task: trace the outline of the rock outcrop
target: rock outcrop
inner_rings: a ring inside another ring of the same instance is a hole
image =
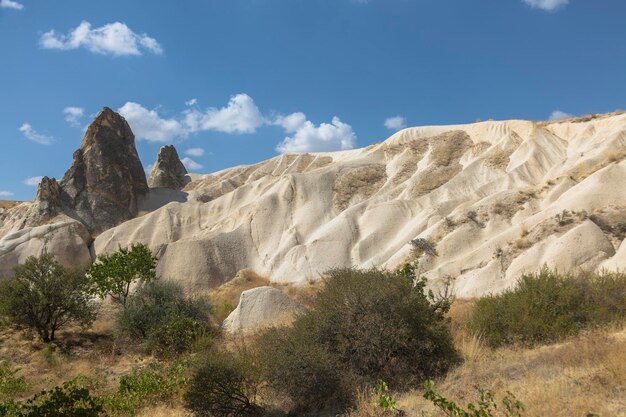
[[[191,180],[182,190],[163,188],[148,189],[130,129],[123,119],[106,108],[91,125],[68,173],[57,185],[52,179],[42,182],[37,203],[19,203],[0,211],[0,247],[4,247],[5,265],[38,250],[21,240],[41,235],[23,220],[34,212],[51,217],[46,224],[52,226],[77,218],[96,235],[90,253],[98,255],[135,243],[147,243],[159,259],[157,274],[180,281],[188,291],[206,290],[225,283],[247,267],[275,282],[300,284],[319,279],[328,269],[349,266],[395,268],[410,260],[418,260],[419,272],[434,286],[452,276],[457,296],[472,297],[512,287],[522,272],[531,272],[546,264],[563,270],[624,268],[626,261],[626,113],[544,122],[516,120],[482,122],[468,125],[419,127],[402,130],[381,143],[349,151],[306,154],[286,154],[252,165],[235,167],[205,175],[188,174]],[[163,170],[177,187],[181,171],[166,161],[166,150],[162,151]],[[416,251],[410,241],[426,240],[435,251]],[[137,202],[144,215],[137,217]]]
[[[62,190],[56,179],[44,176],[38,186],[37,192],[31,212],[33,214],[29,219],[29,223],[36,225],[42,222],[53,218],[62,212],[63,208],[62,199]]]
[[[37,257],[42,255],[45,251],[53,255],[61,263],[69,267],[84,268],[92,262],[89,246],[91,242],[91,237],[85,226],[77,220],[67,219],[51,224],[24,228],[8,234],[0,240],[0,279],[12,277],[14,267],[19,264],[24,263],[28,257],[33,256]]]
[[[159,274],[177,279],[188,289],[208,289],[233,278],[240,269],[250,268],[274,282],[304,283],[319,279],[327,269],[353,266],[394,268],[409,260],[418,260],[420,271],[434,285],[449,276],[455,278],[454,287],[457,295],[470,297],[501,291],[514,285],[522,271],[535,271],[545,263],[567,270],[625,265],[624,233],[626,222],[626,113],[577,120],[538,122],[517,120],[480,122],[476,124],[411,128],[398,132],[384,142],[349,151],[278,156],[254,165],[240,166],[201,176],[192,175],[193,180],[182,191],[188,194],[187,202],[170,204],[100,234],[94,242],[95,253],[105,253],[137,241],[147,244],[159,253]],[[410,241],[418,238],[430,241],[439,256],[414,252]],[[575,249],[575,256],[562,254]],[[605,226],[597,218],[606,218]]]
[[[64,211],[70,216],[83,222],[91,232],[97,233],[115,226],[134,217],[137,213],[137,201],[149,191],[143,168],[135,147],[135,138],[125,118],[105,107],[88,128],[80,147],[74,154],[74,162],[60,182]]]
[[[229,333],[251,333],[268,327],[284,325],[290,323],[296,315],[304,310],[304,306],[283,292],[275,288],[264,286],[242,292],[239,303],[235,310],[225,319],[222,325],[223,329]]]
[[[156,161],[149,177],[148,184],[150,188],[166,188],[176,190],[182,189],[190,180],[186,169],[181,161],[175,148],[172,144],[160,148]]]

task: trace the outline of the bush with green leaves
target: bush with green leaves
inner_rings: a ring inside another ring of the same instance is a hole
[[[54,340],[57,330],[70,323],[75,323],[84,326],[90,325],[96,318],[96,307],[92,299],[94,289],[89,279],[80,271],[67,269],[57,262],[51,254],[45,253],[39,258],[32,257],[28,258],[25,263],[15,268],[14,278],[0,283],[0,303],[2,310],[14,324],[25,326],[36,330],[42,341],[47,342]]]
[[[15,376],[19,372],[19,368],[15,368],[8,360],[0,361],[0,402],[12,400],[17,396],[25,392],[28,388],[28,384],[23,376]]]
[[[156,271],[157,259],[146,245],[142,244],[134,244],[129,248],[121,246],[117,252],[110,254],[99,255],[96,262],[89,268],[87,275],[95,286],[97,295],[103,298],[110,296],[112,300],[126,307],[128,297],[131,293],[132,285],[136,283],[148,283],[156,278]]]
[[[77,379],[74,379],[50,390],[42,391],[26,401],[20,402],[10,401],[0,404],[0,415],[8,417],[101,417],[106,416],[102,401],[98,398],[91,395],[89,389]]]
[[[146,406],[161,403],[165,403],[181,395],[187,383],[186,373],[189,365],[186,361],[176,361],[169,365],[164,365],[156,362],[144,367],[135,369],[129,374],[121,377],[117,391],[103,400],[107,410],[114,416],[134,416],[139,409]]]
[[[262,381],[260,372],[254,356],[244,350],[240,350],[233,352],[222,352],[212,351],[203,359],[195,370],[190,380],[188,388],[184,395],[185,405],[197,417],[234,417],[257,416],[263,415],[261,407],[257,403],[257,394]]]
[[[500,294],[483,297],[478,300],[468,325],[471,331],[482,335],[483,339],[492,347],[516,343],[527,345],[553,342],[575,334],[586,328],[622,322],[626,319],[626,274],[613,272],[563,274],[544,268],[539,273],[523,275],[515,287]]]
[[[448,301],[433,302],[425,292],[425,281],[416,279],[413,268],[409,267],[395,273],[373,269],[369,270],[342,269],[329,272],[324,288],[318,296],[312,308],[297,318],[292,326],[268,331],[258,339],[259,352],[268,378],[272,387],[292,400],[299,409],[319,409],[320,405],[329,403],[349,405],[355,390],[373,386],[380,379],[387,381],[391,386],[409,387],[429,378],[443,373],[460,360],[442,314],[450,306]]]
[[[496,402],[493,394],[491,391],[478,388],[480,398],[476,405],[470,402],[467,406],[466,409],[437,393],[435,385],[433,381],[429,380],[424,383],[424,398],[430,401],[447,416],[452,417],[521,417],[525,407],[523,403],[516,398],[514,394],[508,391],[501,401],[501,406]]]
[[[124,338],[134,342],[145,343],[148,348],[165,356],[178,354],[189,349],[198,338],[205,335],[208,330],[209,306],[200,299],[191,299],[185,296],[183,289],[179,284],[171,281],[153,281],[142,286],[133,294],[129,298],[125,309],[119,311],[115,321],[115,331],[118,338]]]
[[[376,384],[374,389],[374,393],[376,400],[376,405],[384,412],[393,412],[398,410],[397,403],[389,393],[389,389],[387,384],[384,380],[379,380]]]

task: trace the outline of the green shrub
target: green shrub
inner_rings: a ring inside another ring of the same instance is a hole
[[[258,347],[264,374],[272,388],[290,399],[296,411],[325,409],[337,404],[341,405],[349,403],[353,388],[348,381],[344,380],[336,358],[328,352],[319,344],[311,342],[307,335],[307,329],[302,321],[295,321],[293,328],[283,329],[277,328],[266,331],[258,341]]]
[[[501,402],[501,407],[497,404],[491,391],[485,390],[478,388],[480,398],[477,404],[469,403],[466,409],[447,399],[436,392],[434,381],[427,381],[424,386],[425,390],[423,397],[429,400],[447,416],[452,417],[494,417],[498,416],[505,417],[522,417],[524,409],[524,404],[520,401],[516,399],[515,395],[509,392],[503,398]]]
[[[154,281],[141,287],[129,297],[126,308],[118,313],[115,323],[115,331],[118,338],[124,338],[136,342],[144,342],[157,353],[168,354],[181,353],[192,345],[196,338],[203,335],[208,326],[208,315],[209,307],[205,305],[199,300],[193,300],[186,297],[180,285],[170,281]]]
[[[155,329],[148,335],[148,347],[159,356],[169,357],[179,355],[192,349],[197,340],[206,335],[206,328],[194,318],[182,315],[178,315],[171,318],[171,319]]]
[[[262,381],[254,357],[243,351],[232,353],[224,353],[212,352],[202,362],[194,372],[189,383],[189,387],[184,396],[186,406],[196,417],[238,417],[263,415],[262,410],[257,404],[257,393]]]
[[[140,244],[134,244],[129,248],[121,248],[116,252],[109,255],[99,255],[96,262],[89,268],[87,275],[91,281],[95,286],[97,295],[103,298],[110,296],[112,300],[126,307],[127,301],[131,291],[131,287],[135,282],[148,283],[156,278],[156,272],[157,258],[153,256],[150,250],[146,245]]]
[[[14,324],[22,325],[36,330],[42,341],[47,342],[54,340],[56,331],[70,323],[76,323],[88,327],[96,318],[96,308],[91,298],[93,287],[83,273],[65,268],[55,260],[52,255],[46,253],[39,258],[29,257],[24,264],[16,267],[14,279],[0,283],[0,303],[4,312]]]
[[[501,294],[484,297],[478,300],[468,325],[472,332],[480,333],[488,344],[493,347],[515,343],[525,344],[529,345],[557,341],[567,336],[576,334],[585,328],[623,321],[626,317],[626,274],[606,272],[597,274],[583,273],[576,275],[563,275],[545,268],[538,273],[523,275],[515,287]]]
[[[113,416],[133,416],[140,408],[150,405],[167,402],[180,395],[187,382],[186,374],[187,362],[178,361],[168,366],[157,363],[152,363],[146,367],[134,369],[131,374],[121,377],[118,389],[115,393],[105,398],[104,402]]]
[[[259,350],[269,379],[273,387],[293,400],[297,408],[316,408],[327,400],[348,405],[355,388],[365,388],[382,379],[393,385],[407,387],[444,372],[459,360],[442,314],[449,305],[445,302],[432,303],[424,292],[424,281],[416,281],[412,268],[405,268],[397,274],[373,269],[364,271],[348,269],[330,271],[325,286],[318,296],[312,308],[296,319],[291,327],[271,330],[259,338]]]
[[[43,391],[26,401],[22,402],[15,402],[11,401],[0,404],[0,415],[10,417],[95,417],[106,416],[101,399],[91,396],[89,389],[80,383],[77,378],[62,385],[47,391]]]
[[[9,361],[5,360],[0,362],[0,402],[12,400],[18,395],[24,392],[28,389],[28,385],[23,377],[17,377],[15,373],[19,372],[19,368],[14,368]]]

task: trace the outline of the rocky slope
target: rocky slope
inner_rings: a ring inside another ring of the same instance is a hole
[[[275,281],[301,283],[317,279],[329,268],[353,265],[363,267],[395,267],[410,259],[418,259],[421,271],[435,283],[450,276],[459,295],[470,296],[501,290],[513,284],[521,272],[535,270],[544,264],[564,270],[579,268],[626,268],[626,150],[626,113],[550,122],[491,121],[467,125],[407,128],[381,143],[351,151],[280,156],[251,166],[241,166],[193,178],[181,191],[158,192],[161,201],[177,200],[161,207],[147,205],[152,212],[109,228],[95,237],[91,254],[117,250],[118,246],[140,241],[149,245],[160,257],[159,273],[181,281],[190,289],[205,289],[231,279],[240,269],[251,268]],[[22,218],[29,209],[27,203],[6,210],[3,221],[14,225],[13,231],[24,228],[10,221]],[[19,245],[5,250],[8,241],[13,241],[6,227],[0,229],[0,265],[5,254],[19,251]],[[155,188],[142,201],[154,199]]]

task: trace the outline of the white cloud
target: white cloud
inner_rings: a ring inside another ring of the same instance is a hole
[[[279,116],[275,119],[274,124],[278,125],[283,127],[287,133],[293,133],[302,128],[306,122],[306,115],[301,112],[297,112],[291,114],[287,116]]]
[[[245,94],[239,94],[231,98],[227,106],[219,109],[215,108],[210,108],[204,112],[197,109],[186,110],[180,119],[174,118],[162,118],[156,110],[148,110],[138,103],[128,102],[118,109],[119,113],[126,118],[137,138],[155,142],[168,142],[177,137],[184,137],[191,133],[210,130],[237,134],[253,133],[266,122],[251,97]]]
[[[197,98],[193,98],[185,102],[185,105],[189,106],[193,106],[197,104],[198,102]]]
[[[69,106],[71,107],[67,107],[62,111],[65,115],[65,119],[71,126],[76,127],[80,127],[80,119],[82,119],[84,115],[84,109],[79,107],[75,107]]]
[[[199,170],[203,168],[203,165],[200,164],[188,157],[185,157],[181,159],[181,161],[186,168],[190,171],[195,171]]]
[[[178,121],[174,119],[165,119],[160,117],[156,110],[149,110],[137,103],[131,102],[126,102],[118,111],[128,122],[137,138],[153,142],[168,142],[176,137],[185,135],[186,131],[183,125]]]
[[[356,136],[352,128],[349,124],[344,123],[337,117],[333,117],[331,124],[323,123],[318,126],[307,120],[302,123],[293,133],[293,135],[284,139],[276,148],[279,153],[295,152],[319,152],[352,149],[356,143]]]
[[[14,193],[9,191],[4,191],[0,190],[0,197],[9,197],[14,195]]]
[[[406,128],[406,120],[404,117],[400,116],[394,116],[396,117],[391,117],[386,119],[384,122],[384,126],[389,129],[398,131],[399,130]]]
[[[21,10],[25,7],[22,4],[12,0],[0,0],[0,8],[9,8],[17,10]]]
[[[43,176],[35,176],[33,177],[27,178],[24,182],[26,185],[31,186],[38,186],[41,181],[43,178]]]
[[[219,108],[209,108],[206,112],[201,112],[197,110],[190,110],[186,111],[185,123],[191,133],[202,130],[211,130],[228,133],[254,133],[256,129],[263,125],[265,121],[254,101],[251,97],[246,94],[239,94],[232,97],[226,107]]]
[[[569,4],[569,0],[523,0],[523,2],[534,8],[536,8],[548,11],[552,11]]]
[[[24,123],[19,129],[27,139],[40,144],[48,145],[54,142],[54,137],[41,134],[35,131],[30,124]]]
[[[202,148],[191,148],[184,151],[184,154],[191,156],[197,157],[201,157],[205,154],[205,150]]]
[[[185,137],[190,134],[205,131],[216,131],[228,133],[243,134],[253,133],[262,126],[267,125],[281,126],[288,135],[276,148],[278,152],[308,152],[352,149],[356,143],[356,136],[351,126],[334,117],[331,123],[323,123],[318,126],[307,120],[305,113],[297,112],[286,116],[264,117],[252,98],[246,94],[239,94],[232,97],[225,107],[202,110],[196,108],[183,111],[180,117],[165,118],[158,114],[158,109],[150,110],[137,103],[128,102],[118,109],[119,113],[126,118],[137,138],[154,142],[171,142],[174,138]],[[206,152],[201,148],[186,149],[185,154],[194,157],[202,157]],[[189,158],[185,158],[190,170],[202,169],[201,165]]]
[[[141,55],[144,50],[156,54],[162,54],[163,50],[159,43],[154,39],[145,34],[138,34],[132,31],[126,24],[119,22],[108,24],[98,28],[92,29],[89,22],[83,20],[80,25],[66,35],[62,34],[57,35],[55,31],[51,30],[43,34],[40,39],[40,45],[46,49],[50,49],[71,50],[83,47],[91,52],[100,54],[117,56],[130,55]]]
[[[560,110],[556,110],[552,112],[549,119],[552,120],[564,119],[574,117],[574,115],[569,113],[564,112]]]
[[[149,164],[144,167],[144,170],[148,176],[150,174],[154,166],[154,164]]]

